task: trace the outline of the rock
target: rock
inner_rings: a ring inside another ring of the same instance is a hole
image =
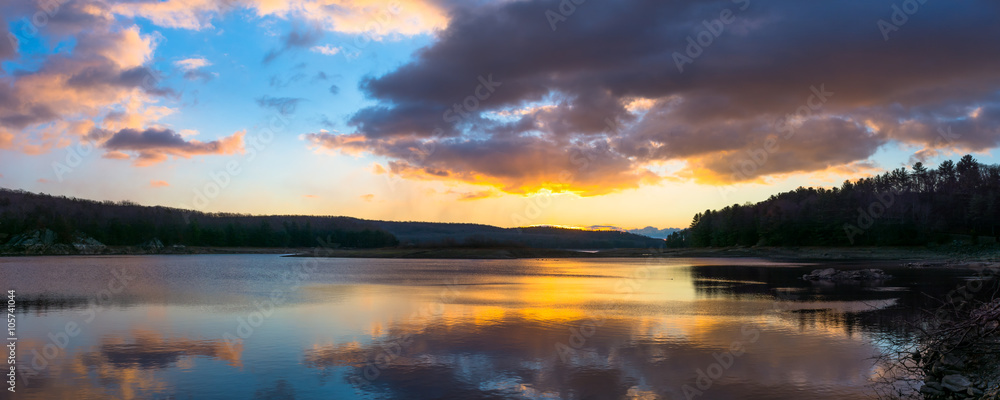
[[[7,244],[8,247],[19,247],[44,245],[45,246],[51,245],[55,243],[57,237],[56,233],[48,229],[38,229],[18,235],[15,235]]]
[[[154,252],[158,252],[164,249],[164,245],[158,238],[154,238],[138,246],[145,250]]]
[[[965,362],[961,358],[951,354],[943,354],[940,359],[941,364],[946,367],[958,368],[960,369],[965,367]]]
[[[937,388],[931,387],[929,382],[920,388],[919,392],[927,395],[936,396],[940,396],[944,394],[944,391]]]
[[[70,243],[57,243],[59,237],[54,231],[47,229],[35,229],[13,237],[6,245],[0,248],[0,252],[20,254],[70,255],[75,254],[102,254],[106,249],[106,245],[80,232],[74,233]]]
[[[80,232],[74,233],[74,238],[72,245],[78,254],[101,254],[108,248],[102,243]]]
[[[972,384],[968,377],[958,374],[953,374],[951,375],[947,375],[942,379],[941,384],[944,388],[950,391],[955,392],[965,392]]]
[[[890,279],[891,275],[886,274],[884,271],[877,269],[871,269],[844,271],[838,271],[832,268],[814,270],[808,274],[803,275],[802,279],[813,281],[878,281]]]
[[[9,242],[3,248],[4,252],[14,252],[26,254],[45,254],[56,243],[57,235],[55,232],[48,229],[36,229],[22,234],[13,236]]]
[[[50,246],[44,250],[43,254],[52,255],[70,255],[75,254],[75,250],[69,245],[63,244],[55,244]]]

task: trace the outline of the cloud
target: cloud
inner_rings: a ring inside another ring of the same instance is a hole
[[[408,0],[389,2],[374,0],[310,0],[302,1],[280,0],[252,0],[244,2],[229,0],[139,0],[112,5],[111,10],[117,15],[145,18],[160,27],[200,30],[212,27],[212,21],[236,9],[250,9],[260,17],[270,16],[305,21],[331,31],[356,35],[364,34],[376,39],[391,35],[413,35],[433,32],[446,26],[448,22],[448,2],[433,0]]]
[[[480,191],[465,193],[461,193],[459,197],[459,201],[466,201],[479,200],[483,199],[500,197],[500,195],[497,191],[489,190],[483,190],[485,191]]]
[[[317,149],[335,149],[348,154],[367,152],[393,159],[389,164],[389,172],[412,179],[456,181],[493,186],[507,193],[526,194],[547,190],[554,192],[571,192],[586,196],[606,194],[625,187],[635,188],[644,183],[653,183],[660,180],[655,174],[632,165],[629,160],[610,152],[607,147],[597,146],[592,148],[584,146],[568,149],[557,143],[534,137],[511,137],[503,139],[475,140],[442,140],[413,138],[384,140],[367,138],[362,135],[341,135],[323,132],[304,135],[304,139]],[[572,156],[565,156],[568,151]]]
[[[219,76],[215,73],[203,71],[202,68],[213,65],[212,63],[206,59],[202,58],[189,58],[176,61],[174,64],[184,73],[183,76],[186,80],[194,81],[199,80],[206,82]]]
[[[195,57],[197,58],[191,58],[179,60],[174,62],[175,65],[179,67],[183,71],[190,71],[202,68],[213,64],[205,58]]]
[[[128,154],[123,152],[115,151],[106,151],[101,157],[105,159],[124,160],[128,160],[132,157]]]
[[[329,55],[330,56],[335,55],[341,52],[342,48],[329,45],[324,45],[322,46],[315,46],[310,49],[311,51],[325,55]]]
[[[160,180],[153,180],[151,181],[150,182],[150,187],[157,188],[162,187],[166,187],[170,186],[168,182]]]
[[[340,93],[340,89],[338,85],[334,84],[335,85],[331,85],[328,90],[331,94],[336,95]]]
[[[278,112],[282,115],[289,115],[295,112],[297,107],[304,99],[300,98],[278,97],[271,97],[266,95],[256,99],[258,106],[265,108],[270,108]]]
[[[8,25],[5,23],[0,25],[0,61],[2,61],[15,58],[18,52],[18,44],[19,42],[16,36],[12,35],[8,28]],[[2,67],[0,67],[0,71],[2,71]]]
[[[185,158],[190,158],[197,155],[227,155],[244,152],[244,139],[245,131],[236,132],[231,136],[208,142],[203,142],[195,140],[185,140],[183,136],[169,129],[150,128],[145,130],[137,130],[128,128],[115,132],[95,132],[94,136],[109,138],[103,142],[102,147],[109,152],[105,154],[105,158],[120,159],[125,152],[135,153],[135,157],[129,156],[137,166],[147,166],[159,163],[166,160],[170,156]]]
[[[312,46],[318,42],[323,36],[322,31],[317,26],[313,26],[301,31],[297,30],[293,30],[282,37],[282,43],[280,47],[268,52],[265,56],[262,62],[267,64],[273,61],[286,52],[298,48],[307,48]]]
[[[218,77],[217,73],[198,70],[190,71],[184,73],[183,77],[187,80],[192,81],[199,81],[206,82]]]
[[[283,80],[279,75],[274,75],[270,76],[269,81],[269,85],[273,88],[283,88],[295,83],[300,82],[308,76],[304,73],[300,72],[295,73],[291,74],[288,78]]]
[[[14,134],[0,128],[0,150],[6,149],[8,150],[13,148],[14,144]]]
[[[389,159],[389,171],[413,179],[451,180],[490,186],[509,193],[529,193],[544,189],[594,195],[632,188],[666,179],[656,166],[673,161],[686,161],[687,168],[678,175],[704,183],[721,184],[798,173],[809,173],[864,162],[889,143],[980,150],[1000,146],[1000,53],[984,52],[972,43],[1000,43],[1000,28],[988,16],[1000,13],[1000,3],[979,0],[961,4],[928,3],[886,42],[873,21],[889,17],[892,9],[881,2],[813,2],[807,8],[792,0],[752,5],[741,11],[739,2],[709,1],[586,3],[554,28],[540,17],[560,6],[558,0],[539,0],[452,8],[448,26],[436,35],[437,41],[415,53],[412,60],[383,75],[365,78],[359,87],[374,103],[347,118],[352,131],[344,134],[316,133],[302,136],[310,146],[353,154],[369,153]],[[701,21],[714,21],[725,8],[736,14],[733,22],[681,72],[675,55],[687,53],[691,38],[706,30]],[[733,173],[771,139],[778,146],[745,174]],[[942,142],[937,128],[949,126],[959,135]],[[481,85],[491,78],[500,84],[485,92]]]
[[[59,12],[50,18],[37,38],[43,43],[73,43],[72,51],[32,54],[20,62],[28,62],[32,67],[7,75],[0,75],[0,129],[15,137],[6,137],[3,144],[9,149],[32,155],[45,153],[56,147],[62,147],[81,140],[95,126],[107,129],[120,129],[120,125],[140,126],[172,112],[171,108],[158,104],[161,100],[175,96],[175,91],[160,85],[159,72],[149,66],[160,38],[158,34],[143,34],[138,26],[116,21],[103,3],[70,2],[60,5]],[[29,15],[38,10],[23,3],[0,3],[0,14],[12,16]]]
[[[112,11],[116,14],[131,17],[144,17],[159,26],[173,28],[191,29],[196,30],[211,27],[211,20],[226,11],[226,4],[234,4],[229,0],[180,0],[158,1],[133,1],[112,5]]]
[[[260,16],[272,15],[287,18],[296,18],[306,20],[331,31],[350,34],[363,34],[371,40],[378,40],[384,37],[395,34],[408,36],[433,32],[447,26],[449,20],[448,11],[449,4],[442,1],[430,0],[404,0],[393,2],[387,2],[376,0],[346,0],[304,1],[252,0],[251,4]]]
[[[371,202],[374,200],[375,196],[374,194],[366,194],[359,197],[366,202]]]
[[[138,26],[133,26],[100,34],[98,36],[92,37],[77,44],[74,52],[90,55],[98,55],[113,62],[119,69],[131,69],[141,66],[151,59],[155,46],[155,38],[151,35],[142,35]]]

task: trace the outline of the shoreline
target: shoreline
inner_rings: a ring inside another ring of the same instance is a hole
[[[400,248],[348,249],[213,247],[194,247],[151,249],[132,247],[108,248],[103,251],[86,254],[56,254],[37,252],[0,253],[0,257],[53,256],[173,255],[230,254],[270,254],[291,257],[433,259],[513,259],[546,258],[641,258],[655,257],[676,258],[759,258],[777,261],[819,262],[844,261],[893,261],[910,262],[918,266],[956,263],[1000,261],[1000,246],[939,246],[934,248],[924,247],[731,247],[721,248],[637,249],[578,250],[525,248],[462,248],[458,247],[430,248]]]
[[[677,258],[759,258],[777,261],[820,262],[854,261],[859,262],[898,261],[909,262],[918,266],[955,263],[1000,261],[1000,247],[953,247],[943,246],[938,248],[876,247],[740,247],[684,249],[613,249],[588,252],[573,250],[516,248],[475,249],[471,248],[393,248],[371,249],[328,249],[317,252],[314,248],[288,256],[291,257],[443,259],[509,259],[532,258],[645,258],[654,257]]]

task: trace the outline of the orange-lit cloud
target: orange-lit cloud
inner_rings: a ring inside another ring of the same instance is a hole
[[[483,191],[472,192],[466,193],[459,193],[459,201],[468,201],[499,197],[501,194],[496,191],[490,190],[485,190]]]
[[[120,116],[132,113],[153,117],[170,112],[153,104],[155,97],[166,92],[156,86],[156,73],[142,66],[151,58],[155,43],[153,36],[142,35],[136,26],[116,28],[99,16],[89,15],[85,10],[75,10],[83,14],[78,18],[90,18],[106,24],[76,34],[77,45],[73,55],[53,55],[36,71],[12,77],[0,77],[0,97],[12,101],[0,101],[0,125],[21,131],[21,146],[33,145],[50,148],[60,138],[45,130],[45,123],[82,126],[90,120],[101,120],[105,115]],[[85,129],[66,129],[77,136]],[[73,13],[73,5],[68,5],[65,13]]]
[[[198,69],[206,66],[213,65],[208,60],[198,57],[200,58],[191,58],[179,60],[174,63],[176,65],[184,71],[189,71]]]
[[[408,179],[454,181],[494,187],[506,193],[529,194],[542,191],[574,193],[583,196],[601,195],[646,184],[657,183],[661,178],[652,172],[606,149],[564,148],[555,143],[529,138],[521,138],[497,142],[454,142],[412,139],[367,139],[358,135],[339,135],[321,132],[303,136],[315,148],[341,151],[348,154],[358,154],[367,150],[376,155],[398,159],[388,163],[388,172]],[[374,167],[376,174],[386,169],[378,164]]]
[[[0,128],[0,149],[11,149],[13,146],[14,134]]]
[[[299,18],[319,24],[332,31],[350,34],[365,34],[376,40],[390,34],[412,35],[432,32],[447,26],[449,20],[445,9],[432,0],[405,0],[394,2],[387,2],[379,0],[331,0],[309,1],[267,0],[252,0],[251,4],[260,16],[272,15],[290,18]]]
[[[320,25],[331,31],[350,34],[365,34],[376,40],[391,34],[410,35],[426,33],[447,27],[448,15],[444,7],[432,0],[406,0],[391,2],[376,0],[313,0],[301,1],[279,0],[251,0],[247,2],[237,2],[225,0],[177,0],[159,1],[148,0],[112,5],[112,12],[122,16],[147,18],[156,25],[164,27],[198,30],[212,27],[212,20],[238,7],[252,9],[259,17],[272,16],[301,20]]]
[[[160,180],[154,180],[150,182],[150,186],[155,188],[162,187],[166,187],[170,186],[168,182]]]
[[[208,142],[193,141],[144,147],[134,143],[124,145],[114,132],[160,129],[159,120],[178,110],[162,102],[176,94],[173,90],[162,86],[160,73],[149,66],[161,37],[159,33],[143,33],[138,25],[116,19],[115,6],[97,2],[80,1],[62,4],[57,15],[46,23],[44,33],[53,42],[74,39],[73,51],[55,53],[42,58],[38,67],[14,75],[0,76],[0,148],[36,155],[83,142],[108,149],[103,158],[116,159],[130,158],[128,151],[136,154],[136,165],[149,165],[173,156],[188,158],[194,155],[227,154],[242,151],[242,133]],[[193,72],[210,64],[206,59],[190,58],[176,62],[181,69]],[[6,12],[8,6],[0,6]]]
[[[189,29],[199,29],[211,27],[211,19],[226,11],[225,4],[232,4],[236,2],[226,2],[214,0],[171,0],[169,1],[142,1],[116,4],[112,6],[112,11],[117,14],[129,17],[142,17],[148,19],[155,24],[163,27]]]
[[[126,152],[134,153],[134,163],[138,166],[148,166],[164,161],[170,156],[189,158],[195,155],[229,155],[244,152],[244,141],[245,131],[236,132],[231,136],[208,142],[203,142],[196,140],[185,140],[180,134],[168,129],[160,129],[152,128],[140,131],[128,128],[115,132],[101,132],[98,137],[105,138],[101,146],[110,152],[108,158],[120,158]]]

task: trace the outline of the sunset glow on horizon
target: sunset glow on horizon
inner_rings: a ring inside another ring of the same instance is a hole
[[[743,0],[613,2],[537,0],[324,0],[0,1],[0,187],[97,200],[128,201],[209,212],[334,215],[381,220],[479,223],[505,227],[546,226],[593,228],[687,227],[696,213],[759,200],[801,186],[839,187],[841,183],[921,162],[929,166],[970,153],[986,165],[1000,162],[992,152],[1000,143],[1000,54],[984,45],[1000,38],[997,1],[926,2],[914,8],[901,1],[820,2],[804,8],[799,2]]]

